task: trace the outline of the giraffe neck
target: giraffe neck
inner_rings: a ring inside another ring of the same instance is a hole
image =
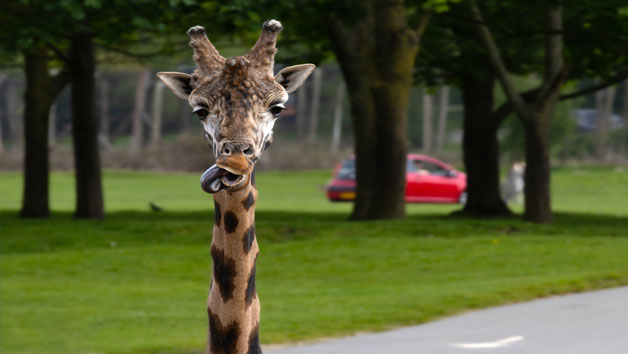
[[[261,353],[258,334],[260,305],[255,288],[255,263],[259,250],[255,236],[254,213],[257,191],[254,184],[249,183],[244,187],[234,192],[220,191],[214,195],[215,217],[211,250],[213,265],[212,279],[208,301],[209,337],[206,354],[248,353],[252,354]]]

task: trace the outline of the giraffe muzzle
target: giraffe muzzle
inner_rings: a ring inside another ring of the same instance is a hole
[[[241,141],[228,141],[221,144],[220,152],[216,160],[218,167],[225,169],[234,174],[239,175],[247,175],[251,173],[253,168],[255,155],[253,144]]]
[[[241,175],[235,174],[217,165],[213,165],[203,173],[200,180],[202,189],[206,192],[212,194],[219,192],[221,190],[233,191],[238,189],[248,182],[248,175]]]

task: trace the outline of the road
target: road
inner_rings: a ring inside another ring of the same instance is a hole
[[[302,346],[288,347],[264,351],[273,354],[371,354],[415,353],[436,354],[524,354],[628,354],[628,287],[546,298],[524,303],[503,306],[475,311],[418,326],[408,327],[381,333],[365,334]]]

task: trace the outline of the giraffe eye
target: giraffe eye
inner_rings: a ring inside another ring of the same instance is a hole
[[[285,107],[283,105],[279,104],[277,105],[271,106],[269,110],[272,115],[276,117],[280,114],[283,109],[285,109]]]
[[[195,107],[193,110],[193,114],[195,114],[200,118],[198,119],[204,120],[208,115],[208,110],[202,107]]]

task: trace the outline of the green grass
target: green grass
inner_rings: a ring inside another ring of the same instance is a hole
[[[205,210],[210,211],[213,207],[212,197],[201,190],[199,179],[201,173],[195,174],[165,174],[146,172],[105,172],[104,179],[105,206],[108,211],[149,211],[148,203],[153,202],[168,211],[192,211]],[[257,182],[260,194],[256,210],[268,210],[314,212],[341,212],[348,213],[351,209],[351,203],[329,203],[324,194],[324,186],[330,178],[331,171],[309,171],[307,172],[276,172],[258,173]],[[70,173],[54,173],[51,179],[51,208],[56,211],[72,211],[74,207],[74,176]],[[0,210],[15,210],[19,208],[21,199],[22,179],[19,173],[0,173]],[[455,210],[457,206],[437,205],[409,205],[409,212],[447,212]]]
[[[556,170],[553,180],[556,219],[554,225],[535,225],[515,219],[477,220],[446,217],[456,206],[432,205],[409,205],[409,217],[404,221],[346,222],[350,204],[330,204],[321,193],[329,172],[278,172],[258,174],[260,192],[256,226],[261,252],[258,260],[257,285],[262,305],[261,341],[268,344],[378,330],[419,323],[471,309],[567,292],[628,284],[628,232],[628,208],[624,205],[628,190],[628,171],[597,168]],[[104,176],[108,215],[104,222],[71,219],[73,203],[71,174],[54,174],[52,182],[54,217],[47,220],[21,220],[15,216],[20,196],[20,174],[0,174],[0,294],[0,353],[201,353],[206,335],[205,301],[210,277],[211,198],[199,189],[198,175],[110,172]],[[147,212],[149,200],[167,210],[160,213]]]

